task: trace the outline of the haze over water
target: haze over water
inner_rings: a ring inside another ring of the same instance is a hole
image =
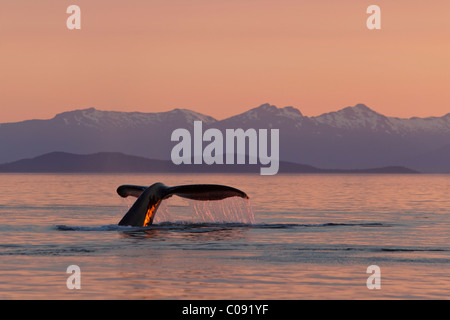
[[[0,299],[340,299],[416,298],[448,299],[450,295],[450,277],[448,273],[450,260],[450,202],[448,198],[450,175],[278,175],[271,177],[252,175],[79,175],[43,175],[1,174],[0,194]],[[117,227],[117,223],[133,203],[133,199],[122,200],[115,191],[120,184],[150,185],[160,181],[168,185],[203,183],[225,184],[241,189],[249,195],[250,203],[240,199],[206,204],[208,213],[195,213],[199,205],[173,196],[157,213],[154,226],[147,228]],[[76,264],[81,268],[81,290],[70,290],[66,288],[67,266]],[[381,270],[381,290],[368,290],[366,268],[377,264]]]

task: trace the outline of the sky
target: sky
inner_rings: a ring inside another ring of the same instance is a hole
[[[0,0],[0,123],[52,118],[55,114],[70,110],[94,107],[100,110],[159,112],[180,108],[187,108],[221,119],[240,113],[268,102],[279,107],[294,106],[307,116],[313,116],[362,103],[385,115],[407,118],[412,117],[442,116],[450,111],[450,0],[421,1],[413,0],[332,0],[100,0]],[[366,25],[368,5],[377,4],[381,10],[381,30],[369,30]],[[65,9],[73,3],[81,8],[81,30],[69,30],[65,23],[70,16]]]

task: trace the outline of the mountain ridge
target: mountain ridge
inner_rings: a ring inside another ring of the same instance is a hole
[[[47,120],[39,119],[0,124],[0,164],[57,151],[87,154],[98,152],[117,152],[154,159],[166,160],[170,159],[171,148],[176,144],[171,141],[171,133],[178,128],[192,130],[194,121],[202,120],[204,129],[215,128],[221,130],[242,128],[267,129],[280,129],[280,160],[295,163],[306,163],[315,167],[338,169],[359,169],[392,166],[405,166],[423,172],[431,172],[450,173],[450,159],[447,159],[448,151],[439,151],[450,142],[450,112],[441,117],[411,118],[387,117],[362,104],[311,117],[303,115],[300,110],[291,106],[279,108],[267,103],[241,113],[221,120],[187,109],[174,109],[169,111],[148,113],[138,112],[103,111],[91,108],[62,112]]]
[[[64,152],[53,152],[28,159],[23,159],[8,163],[0,164],[0,173],[203,173],[257,173],[260,166],[250,165],[179,165],[174,165],[170,160],[159,160],[129,155],[117,152],[102,152],[91,154],[76,154]],[[399,167],[369,168],[361,170],[342,170],[324,169],[302,164],[285,162],[280,162],[280,173],[382,173],[414,174],[420,173],[405,167]]]

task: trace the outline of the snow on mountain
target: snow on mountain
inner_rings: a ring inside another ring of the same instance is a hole
[[[263,118],[268,116],[273,117],[283,117],[289,119],[296,120],[300,120],[304,117],[299,110],[290,106],[289,107],[279,108],[273,105],[267,103],[255,108],[250,110],[239,115],[231,117],[230,119],[237,118],[244,120],[247,118],[250,120],[262,120]]]
[[[338,129],[346,132],[354,130],[372,132],[376,132],[386,134],[401,134],[399,135],[425,133],[441,134],[450,132],[450,113],[442,117],[435,117],[421,118],[415,117],[408,119],[393,117],[389,117],[376,112],[363,104],[358,104],[352,107],[347,107],[338,111],[326,113],[318,116],[309,117],[302,114],[300,110],[290,106],[281,108],[266,103],[243,113],[220,121],[221,124],[235,123],[239,123],[244,127],[248,127],[256,123],[263,124],[270,128],[274,128],[278,126],[284,127],[285,125],[292,124],[299,129],[308,124],[308,130],[323,130],[324,126],[330,129]]]
[[[171,111],[158,113],[127,112],[109,111],[101,111],[94,108],[90,108],[86,109],[66,112],[54,116],[54,120],[61,121],[66,125],[75,125],[100,129],[113,128],[129,129],[164,123],[167,121],[175,122],[175,121],[188,123],[189,124],[196,120],[200,120],[208,124],[216,122],[214,118],[186,109],[175,109]]]
[[[220,121],[218,123],[219,128],[256,128],[254,129],[265,128],[296,127],[301,127],[304,120],[306,119],[298,109],[290,106],[282,108],[278,108],[275,106],[267,103],[249,110],[245,112]]]
[[[374,111],[362,104],[359,104],[353,107],[347,107],[339,111],[327,113],[311,118],[316,123],[342,129],[362,129],[360,128],[371,130],[385,130],[390,127],[388,118]]]
[[[435,117],[421,118],[415,117],[407,119],[385,116],[374,111],[361,103],[353,107],[347,107],[339,111],[335,112],[326,113],[316,117],[311,118],[315,122],[337,128],[351,130],[363,129],[374,132],[378,131],[389,134],[401,134],[399,135],[411,134],[430,133],[437,134],[450,133],[450,114],[440,117]]]
[[[442,117],[434,117],[422,118],[414,117],[409,119],[393,118],[389,118],[389,120],[392,125],[393,130],[397,133],[403,132],[418,133],[416,134],[424,133],[445,134],[450,132],[450,113]]]
[[[376,112],[363,104],[358,104],[353,107],[347,107],[338,111],[326,113],[318,116],[308,117],[303,115],[300,110],[291,106],[280,108],[267,103],[243,113],[219,121],[210,116],[186,109],[174,109],[170,111],[157,113],[103,111],[92,108],[64,112],[56,115],[52,120],[31,120],[15,123],[0,124],[4,126],[13,126],[25,123],[35,123],[45,121],[51,121],[70,126],[79,126],[99,129],[112,128],[130,129],[159,124],[167,124],[167,122],[192,125],[193,121],[201,120],[205,125],[239,123],[244,127],[257,123],[267,125],[270,129],[280,125],[293,124],[299,129],[306,123],[317,126],[325,126],[331,128],[347,130],[359,130],[376,131],[395,134],[416,133],[435,133],[440,134],[450,132],[450,113],[442,117],[435,117],[421,118],[415,117],[408,119],[385,116]]]

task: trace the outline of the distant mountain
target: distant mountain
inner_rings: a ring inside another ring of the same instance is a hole
[[[359,169],[404,166],[425,172],[450,172],[450,113],[441,117],[417,118],[404,119],[384,116],[362,104],[313,117],[304,116],[299,110],[293,107],[278,108],[267,103],[245,112],[223,120],[217,120],[209,116],[185,109],[176,109],[167,112],[157,113],[122,112],[102,111],[92,108],[61,113],[49,120],[30,120],[21,122],[0,124],[0,163],[12,162],[58,151],[77,154],[120,153],[151,159],[170,160],[171,151],[176,142],[171,142],[171,133],[178,128],[185,128],[192,131],[194,121],[199,120],[203,121],[203,130],[210,128],[217,128],[221,130],[242,128],[267,129],[280,129],[280,155],[281,161],[293,163],[304,163],[315,167],[335,169]]]
[[[54,152],[30,159],[24,159],[0,165],[0,172],[7,173],[200,173],[254,173],[259,172],[259,165],[208,165],[204,164],[200,165],[175,165],[170,161],[149,159],[142,157],[132,156],[121,153],[109,153],[105,152],[93,154],[83,155],[60,152]],[[362,170],[337,170],[321,169],[306,165],[284,162],[280,162],[280,173],[418,173],[405,167],[394,167],[378,168]]]
[[[450,143],[450,113],[442,117],[416,118],[404,119],[384,116],[361,104],[334,112],[327,113],[314,117],[304,116],[299,110],[292,107],[278,108],[267,104],[213,124],[220,129],[240,127],[244,129],[251,128],[280,128],[280,157],[286,161],[307,163],[318,167],[348,169],[393,166],[406,166],[424,172],[450,172],[450,154],[439,151]],[[443,157],[438,159],[438,153]],[[437,161],[440,165],[436,166]]]
[[[0,124],[0,163],[38,156],[43,154],[57,151],[81,154],[103,152],[118,152],[160,159],[169,159],[172,148],[170,138],[172,131],[177,128],[190,128],[195,120],[200,120],[207,124],[217,122],[214,118],[193,111],[182,109],[175,109],[169,112],[153,113],[99,111],[93,108],[62,113],[49,120],[32,120],[14,123]]]
[[[29,159],[24,159],[0,165],[0,172],[33,173],[72,173],[81,172],[88,173],[137,172],[166,172],[170,170],[170,162],[163,160],[152,160],[141,157],[127,155],[120,153],[109,153],[105,152],[93,154],[85,155],[74,154],[62,152],[53,152]]]

